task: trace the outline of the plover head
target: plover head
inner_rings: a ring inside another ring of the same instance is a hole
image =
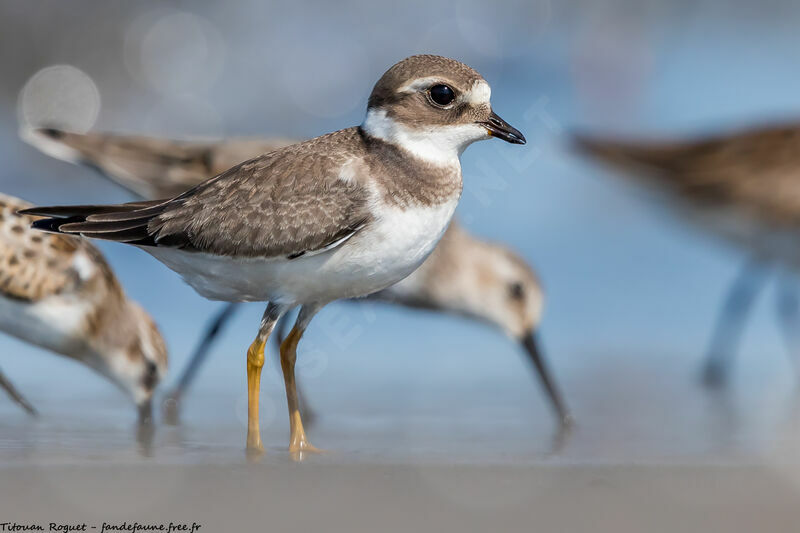
[[[472,263],[468,276],[463,279],[471,285],[466,293],[464,304],[467,311],[497,326],[511,337],[522,342],[534,332],[539,323],[543,307],[543,292],[538,279],[532,268],[514,252],[499,244],[480,242],[477,249],[467,261]]]
[[[455,60],[435,55],[416,55],[403,60],[391,67],[377,82],[369,98],[367,114],[361,129],[367,134],[403,148],[415,156],[436,164],[453,164],[462,152],[470,143],[494,136],[511,143],[525,144],[524,136],[493,112],[490,101],[491,89],[485,79],[473,69]]]

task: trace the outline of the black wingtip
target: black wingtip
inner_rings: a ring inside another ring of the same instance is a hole
[[[63,221],[56,219],[40,219],[33,222],[31,226],[34,229],[54,233],[59,233],[59,227]]]
[[[36,220],[32,222],[31,227],[34,229],[52,233],[63,233],[60,227],[66,224],[81,222],[84,218],[80,217],[68,217],[66,218],[45,218]]]
[[[84,205],[33,207],[17,211],[22,215],[30,215],[44,218],[32,220],[32,228],[53,233],[78,234],[89,237],[147,246],[156,246],[155,238],[148,232],[148,221],[160,213],[167,204],[162,200],[151,202],[138,202],[116,205]]]

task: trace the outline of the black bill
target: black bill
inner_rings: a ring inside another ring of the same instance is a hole
[[[520,131],[513,127],[500,117],[496,113],[492,112],[488,120],[479,123],[487,129],[490,136],[496,137],[510,143],[517,144],[526,144],[526,139]]]
[[[523,337],[521,344],[528,354],[538,373],[540,379],[545,388],[550,401],[559,418],[560,424],[564,427],[572,425],[573,420],[569,412],[564,403],[560,393],[541,354],[536,339],[535,334],[532,332]]]

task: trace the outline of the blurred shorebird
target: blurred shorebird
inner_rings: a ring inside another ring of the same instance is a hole
[[[403,279],[423,263],[443,234],[455,211],[462,189],[460,155],[470,143],[493,137],[524,145],[524,136],[491,111],[489,85],[475,70],[452,59],[422,54],[408,58],[392,66],[377,82],[369,98],[366,118],[361,126],[349,128],[265,154],[238,165],[172,199],[110,206],[64,206],[32,208],[26,213],[48,217],[33,226],[51,232],[76,234],[137,245],[180,274],[186,282],[207,298],[228,301],[269,301],[256,337],[248,351],[248,450],[257,454],[263,452],[258,421],[258,400],[265,345],[278,319],[294,306],[302,306],[295,325],[280,348],[290,422],[290,451],[295,458],[315,450],[306,437],[298,407],[294,371],[297,344],[314,315],[330,301],[375,293]]]
[[[144,199],[151,200],[172,198],[242,162],[298,142],[282,138],[256,139],[245,138],[225,140],[193,141],[164,139],[145,136],[94,133],[80,134],[53,128],[23,129],[20,137],[47,155],[71,163],[88,166]]]
[[[536,331],[542,313],[543,292],[535,272],[519,255],[503,245],[484,241],[472,236],[454,220],[431,255],[416,271],[396,284],[365,298],[417,308],[458,314],[494,325],[523,347],[538,373],[561,424],[570,424],[571,417],[538,346]],[[28,131],[23,136],[32,144],[48,154],[76,164],[84,164],[96,169],[103,175],[146,199],[172,197],[241,162],[296,142],[286,139],[234,139],[223,141],[184,141],[104,133],[80,134],[50,128]],[[235,304],[227,304],[213,320],[165,403],[166,420],[177,423],[180,401],[208,353],[212,342],[232,315]]]
[[[153,390],[166,371],[167,355],[165,344],[153,321],[139,305],[127,298],[112,271],[99,251],[87,241],[72,236],[41,233],[30,228],[36,217],[16,213],[32,205],[16,198],[0,194],[0,329],[13,336],[85,364],[117,385],[131,397],[138,407],[141,422],[149,421]],[[33,413],[33,408],[0,373],[0,385],[27,411]]]
[[[750,309],[768,274],[767,264],[774,263],[790,268],[800,267],[800,246],[796,243],[800,221],[800,125],[787,125],[756,128],[686,141],[630,141],[578,135],[574,141],[579,150],[624,171],[626,175],[667,194],[686,219],[735,243],[747,251],[748,257],[729,289],[717,321],[704,367],[703,378],[708,385],[721,385],[727,380],[730,364]],[[798,299],[793,283],[782,279],[777,302],[778,317],[789,351],[798,357]]]

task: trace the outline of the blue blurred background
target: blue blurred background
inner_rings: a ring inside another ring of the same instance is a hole
[[[687,135],[792,118],[800,113],[800,4],[789,1],[591,1],[307,2],[35,1],[0,0],[0,190],[36,203],[122,202],[133,197],[89,170],[50,159],[18,139],[19,124],[56,123],[79,131],[88,129],[182,137],[265,136],[309,137],[362,122],[370,87],[388,66],[408,55],[425,52],[452,56],[476,68],[492,84],[494,109],[529,138],[524,149],[495,141],[474,144],[464,155],[465,192],[457,215],[472,233],[513,246],[538,270],[548,295],[540,338],[579,424],[568,458],[680,457],[760,450],[768,429],[786,422],[795,407],[796,373],[775,326],[772,295],[761,299],[744,336],[724,416],[710,408],[698,384],[699,367],[723,293],[744,257],[741,251],[683,224],[655,199],[569,151],[568,134],[576,130],[634,135]],[[505,428],[527,437],[528,451],[543,452],[554,421],[520,350],[495,330],[462,319],[381,306],[336,303],[319,314],[300,349],[298,371],[323,427],[377,428],[376,433],[435,433],[427,422],[448,419],[454,434],[464,441]],[[0,365],[54,425],[59,420],[121,418],[125,428],[134,418],[124,396],[86,369],[5,336],[0,337]],[[137,249],[100,243],[129,294],[153,314],[169,343],[173,381],[218,303],[205,301],[162,265]],[[234,426],[232,442],[239,444],[245,403],[244,357],[263,308],[249,303],[226,332],[187,400],[184,420],[216,437],[215,427]],[[268,422],[264,440],[276,446],[285,440],[284,392],[273,362],[262,387]],[[2,437],[37,431],[14,406],[1,402]],[[716,433],[713,428],[733,412],[735,421]]]

